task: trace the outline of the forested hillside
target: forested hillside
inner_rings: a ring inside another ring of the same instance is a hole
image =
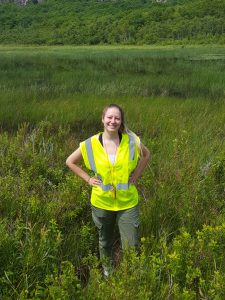
[[[225,44],[225,0],[194,0],[190,1],[179,0],[175,1],[169,0],[116,0],[112,1],[82,0],[47,0],[37,1],[35,0],[25,1],[26,5],[21,5],[17,3],[9,3],[10,1],[0,0],[0,44],[46,44],[50,45],[59,44],[73,44],[75,45],[86,44],[168,44],[175,43],[180,44],[207,43],[214,43]]]

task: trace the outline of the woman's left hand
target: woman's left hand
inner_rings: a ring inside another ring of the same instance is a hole
[[[129,178],[129,184],[135,184],[136,182],[136,180],[132,174]]]

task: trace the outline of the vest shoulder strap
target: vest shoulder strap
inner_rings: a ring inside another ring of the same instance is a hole
[[[95,136],[93,137],[91,137],[84,141],[87,155],[88,160],[91,170],[92,170],[96,173],[97,173],[96,162],[95,164],[94,155],[92,144],[92,138],[95,138]],[[131,161],[135,159],[135,148],[136,150],[135,140],[134,136],[132,134],[128,134],[129,152],[129,158]]]
[[[88,138],[90,139],[85,140],[85,144],[88,158],[89,164],[92,170],[96,173],[97,173],[96,165],[95,163],[93,151],[92,144],[92,140],[91,142],[92,137]]]

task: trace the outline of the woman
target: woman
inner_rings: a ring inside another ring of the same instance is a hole
[[[126,128],[124,120],[124,113],[121,107],[115,104],[111,104],[104,109],[102,116],[102,122],[104,126],[104,131],[93,136],[80,144],[80,147],[69,156],[66,161],[67,166],[76,174],[92,186],[91,202],[92,206],[92,214],[93,220],[99,231],[99,244],[100,258],[104,260],[103,268],[104,276],[107,277],[112,268],[112,257],[113,235],[115,225],[118,225],[123,250],[126,246],[137,248],[139,243],[138,236],[139,217],[138,194],[135,184],[149,161],[150,153],[148,149],[142,144],[137,136]],[[95,175],[91,176],[78,165],[79,161],[83,158],[86,167],[90,170],[94,171]]]

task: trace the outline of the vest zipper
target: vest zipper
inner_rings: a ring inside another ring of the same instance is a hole
[[[102,136],[102,141],[103,147],[105,151],[107,158],[110,169],[111,177],[112,192],[113,192],[114,199],[116,199],[116,185],[114,185],[114,166],[116,163],[118,151],[119,145],[116,149],[115,156],[114,164],[109,160],[109,156],[108,153],[107,148],[104,142],[103,135]]]
[[[113,184],[114,197],[115,200],[116,198],[116,188]]]
[[[112,183],[114,195],[114,199],[116,199],[116,185],[113,184],[114,180],[114,167],[113,165],[111,169]]]

